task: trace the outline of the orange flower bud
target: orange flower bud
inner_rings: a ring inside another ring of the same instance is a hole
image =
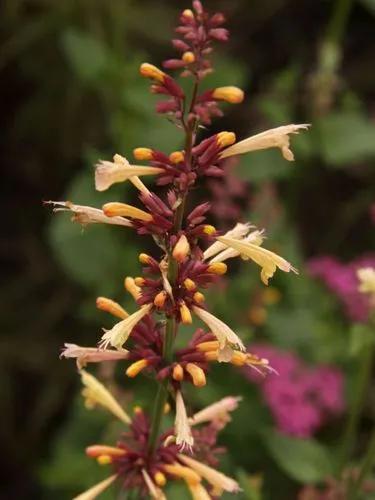
[[[189,51],[188,51],[183,54],[182,59],[186,64],[190,64],[194,62],[195,60],[195,56],[193,52]]]
[[[241,103],[244,98],[244,92],[240,88],[233,86],[227,86],[221,87],[215,89],[212,94],[215,99],[223,101],[234,104]]]
[[[184,377],[184,371],[181,365],[180,364],[176,364],[173,369],[172,376],[174,380],[178,381],[182,381]]]
[[[153,302],[156,307],[161,308],[163,307],[167,298],[167,294],[166,291],[163,290],[156,295]]]
[[[191,18],[194,18],[194,14],[192,10],[190,9],[185,9],[182,13],[183,16]]]
[[[205,296],[200,292],[195,292],[193,296],[193,300],[197,303],[200,304],[204,302],[205,300]]]
[[[219,342],[216,340],[212,340],[214,341],[207,341],[196,345],[196,349],[200,352],[206,352],[219,349]]]
[[[140,287],[135,284],[135,280],[131,277],[126,277],[124,280],[124,286],[127,291],[133,296],[134,300],[138,299],[141,293],[141,291]]]
[[[166,477],[162,472],[158,471],[154,476],[154,480],[158,487],[164,487],[166,483],[167,482]]]
[[[126,454],[126,450],[116,447],[109,446],[105,445],[92,445],[87,447],[85,451],[87,456],[92,458],[96,458],[99,456],[105,455],[114,456],[122,456]]]
[[[216,233],[216,228],[214,226],[210,225],[204,225],[203,230],[204,233],[208,235],[212,235]]]
[[[108,455],[102,455],[98,456],[96,460],[97,460],[98,464],[103,465],[107,465],[112,463],[112,457]]]
[[[105,297],[98,297],[96,300],[96,307],[101,310],[109,313],[119,318],[124,319],[128,317],[129,315],[118,303],[112,300]]]
[[[196,290],[196,285],[194,281],[189,278],[187,278],[184,280],[184,284],[185,288],[189,291],[193,291]]]
[[[216,262],[211,264],[210,264],[208,268],[208,272],[219,275],[221,275],[225,274],[227,270],[227,266],[225,263],[221,262]]]
[[[140,161],[147,160],[151,160],[153,156],[153,152],[152,149],[143,147],[138,147],[140,148],[135,148],[133,151],[133,155],[136,160]]]
[[[190,251],[190,246],[188,241],[185,235],[181,235],[174,248],[172,254],[174,259],[178,262],[183,262],[189,253]]]
[[[182,302],[179,309],[181,317],[181,320],[183,324],[191,324],[192,322],[192,317],[189,309],[184,302],[183,304]]]
[[[144,285],[145,281],[146,280],[142,277],[136,277],[134,280],[135,284],[140,287],[142,287]]]
[[[202,387],[207,384],[206,383],[206,379],[204,371],[197,365],[193,363],[187,363],[186,367],[185,368],[187,372],[191,375],[193,382],[193,384],[197,387]]]
[[[143,63],[140,67],[140,74],[144,77],[153,79],[161,83],[163,83],[166,76],[166,74],[154,65],[147,63]]]
[[[236,141],[236,137],[234,133],[232,132],[223,131],[223,132],[218,133],[216,138],[218,146],[223,148],[231,145]]]
[[[169,156],[169,160],[173,163],[176,164],[180,163],[184,161],[184,153],[180,151],[174,151],[176,152],[172,152]]]
[[[148,366],[148,360],[144,359],[141,359],[133,363],[127,368],[126,372],[125,372],[128,377],[133,378],[139,374],[142,370]]]
[[[105,215],[109,217],[120,216],[128,217],[137,219],[145,221],[145,222],[149,222],[153,220],[152,215],[144,211],[133,206],[118,202],[110,202],[105,204],[102,208]]]
[[[138,257],[140,263],[146,265],[150,263],[151,257],[148,255],[144,253],[140,253]]]

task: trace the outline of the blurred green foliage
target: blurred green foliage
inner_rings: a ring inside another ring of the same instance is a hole
[[[66,214],[51,215],[39,206],[41,199],[64,199],[99,207],[105,200],[136,200],[134,190],[122,184],[104,194],[94,191],[92,166],[98,158],[109,158],[115,151],[129,157],[134,146],[154,147],[169,152],[181,147],[181,135],[171,123],[153,112],[154,100],[138,73],[139,63],[146,59],[156,63],[172,51],[167,44],[177,15],[177,3],[127,0],[96,1],[8,0],[0,9],[4,39],[0,54],[5,86],[4,97],[14,104],[15,112],[4,106],[7,131],[3,138],[3,162],[9,165],[8,190],[15,189],[17,206],[14,210],[14,191],[5,196],[5,205],[20,227],[20,236],[13,238],[13,225],[9,228],[18,267],[14,277],[7,280],[3,303],[10,312],[4,315],[4,383],[3,413],[8,415],[6,449],[9,457],[6,493],[11,498],[67,498],[97,482],[105,473],[83,455],[85,445],[114,438],[118,429],[103,412],[87,412],[75,394],[76,375],[72,364],[57,361],[58,349],[66,340],[93,346],[103,325],[109,327],[111,320],[100,315],[93,306],[96,295],[108,295],[132,310],[132,300],[123,296],[122,277],[139,274],[138,252],[152,250],[152,243],[114,227],[90,227],[84,230],[70,222]],[[217,55],[216,71],[206,80],[207,87],[233,84],[246,88],[248,96],[243,108],[227,108],[228,115],[213,124],[213,130],[235,130],[239,137],[288,122],[313,122],[311,131],[292,140],[297,163],[284,162],[278,151],[259,152],[242,158],[235,172],[247,183],[252,210],[243,217],[266,229],[270,245],[301,269],[300,276],[277,276],[271,284],[282,294],[279,303],[268,306],[266,322],[256,326],[249,321],[249,309],[261,287],[256,266],[234,263],[224,290],[208,292],[206,301],[249,342],[257,338],[300,354],[309,363],[335,363],[345,371],[349,389],[358,366],[358,354],[373,341],[367,326],[347,325],[334,298],[306,275],[304,263],[309,256],[330,253],[345,259],[370,251],[373,245],[368,209],[374,197],[375,126],[373,112],[373,77],[367,73],[374,54],[373,25],[374,1],[364,0],[354,6],[335,43],[342,62],[335,72],[319,66],[329,23],[341,1],[300,2],[298,7],[288,0],[241,2],[208,1],[206,6],[228,12],[233,41]],[[207,388],[189,393],[193,406],[198,408],[231,392],[245,396],[222,440],[228,449],[222,468],[238,478],[243,488],[239,500],[294,499],[302,483],[319,483],[332,472],[344,421],[324,430],[314,439],[301,441],[277,434],[259,393],[241,374],[224,366],[213,367]],[[153,393],[152,380],[125,380],[120,372],[116,379],[129,396],[128,405],[148,405]],[[360,456],[374,410],[368,405],[355,452]],[[175,485],[170,498],[185,498],[185,490]],[[29,418],[24,419],[24,391],[28,391]],[[16,484],[20,470],[26,470],[24,485]],[[29,330],[25,341],[24,320],[27,316]],[[230,225],[232,221],[211,221],[216,224]],[[321,103],[322,90],[329,98]],[[16,266],[10,258],[9,270]]]

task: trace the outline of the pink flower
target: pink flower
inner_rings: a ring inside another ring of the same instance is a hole
[[[343,398],[343,376],[338,369],[326,366],[308,367],[303,361],[294,354],[281,351],[270,345],[264,344],[251,345],[252,352],[261,357],[266,357],[279,374],[264,378],[247,368],[243,369],[246,377],[260,385],[263,397],[273,416],[277,427],[280,431],[293,436],[304,438],[311,436],[331,418],[340,415],[343,411],[345,406]]]

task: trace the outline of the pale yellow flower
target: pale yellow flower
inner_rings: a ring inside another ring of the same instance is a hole
[[[220,420],[224,419],[228,422],[229,412],[233,411],[237,408],[239,403],[243,399],[240,397],[228,396],[206,407],[200,411],[195,414],[189,419],[189,423],[193,426],[206,422],[211,422]]]
[[[139,177],[135,176],[130,176],[129,180],[139,191],[148,194],[151,192],[148,189],[140,179]],[[116,153],[113,157],[114,163],[117,164],[127,166],[131,166],[127,160],[122,156]]]
[[[117,476],[117,474],[115,474],[95,485],[85,492],[73,498],[75,499],[72,500],[93,500],[96,498],[103,492],[116,480]]]
[[[231,346],[235,346],[244,351],[245,347],[240,339],[225,323],[207,311],[197,306],[193,306],[193,311],[209,328],[216,337],[219,343],[219,361],[229,361],[232,357],[232,352]]]
[[[124,349],[120,351],[116,350],[108,350],[89,347],[84,347],[71,343],[64,343],[64,349],[61,354],[61,357],[70,358],[74,358],[77,360],[77,364],[78,368],[82,368],[88,363],[93,363],[105,361],[115,361],[128,358],[129,352]]]
[[[106,348],[110,345],[121,351],[123,345],[126,341],[130,335],[133,329],[142,318],[148,314],[153,306],[151,303],[147,305],[143,306],[137,311],[125,319],[116,324],[111,330],[106,331],[102,337],[100,344],[101,348]]]
[[[82,369],[80,372],[82,382],[85,387],[82,392],[82,394],[85,398],[86,402],[86,406],[90,408],[98,404],[110,411],[118,418],[122,421],[127,424],[131,423],[131,419],[112,395],[101,382],[99,382],[93,375]]]
[[[371,267],[367,267],[365,268],[361,268],[357,270],[357,276],[360,283],[358,288],[361,293],[367,294],[375,296],[375,269]]]
[[[233,248],[225,247],[224,243],[223,245],[225,249],[216,255],[210,260],[210,264],[222,262],[230,258],[238,257],[241,253]],[[253,243],[251,244],[259,246],[263,243],[264,235],[264,231],[255,230],[246,236],[239,241]]]
[[[73,213],[72,221],[85,225],[95,223],[100,223],[124,226],[129,227],[133,226],[132,222],[124,217],[119,216],[113,217],[109,217],[104,214],[103,210],[96,208],[87,206],[77,205],[69,201],[48,201],[44,202],[58,207],[54,208],[54,212],[65,211],[69,211]]]
[[[191,449],[193,445],[194,441],[188,419],[185,406],[181,392],[177,390],[176,395],[176,407],[175,428],[176,444],[180,446],[182,451],[185,448]]]
[[[223,237],[216,238],[228,247],[238,251],[240,255],[249,258],[258,264],[261,268],[261,280],[267,285],[269,280],[274,274],[277,268],[285,272],[292,271],[298,275],[298,271],[287,261],[275,253],[268,250],[262,247],[246,241]]]
[[[206,480],[215,488],[229,492],[234,493],[240,491],[240,487],[236,481],[220,472],[190,457],[182,454],[180,454],[179,459],[186,465],[194,471],[200,476]]]
[[[212,498],[208,493],[207,491],[201,483],[202,482],[195,483],[191,483],[193,482],[186,481],[186,484],[191,494],[193,500],[211,500]]]
[[[290,148],[290,141],[289,134],[298,134],[300,130],[306,130],[309,126],[309,124],[291,124],[289,125],[277,127],[255,135],[236,143],[226,149],[220,154],[220,158],[223,159],[235,155],[242,154],[253,151],[276,147],[280,148],[283,156],[287,161],[294,161],[294,156]]]
[[[253,226],[249,223],[237,223],[234,228],[230,230],[223,235],[226,237],[231,237],[236,239],[240,239],[247,235],[249,231]],[[212,244],[205,250],[203,255],[205,260],[206,260],[222,251],[227,248],[223,243],[217,241]]]
[[[97,191],[104,191],[114,184],[128,180],[135,176],[155,175],[164,171],[163,169],[149,166],[139,166],[116,162],[105,161],[101,161],[97,163],[95,171],[95,186]]]

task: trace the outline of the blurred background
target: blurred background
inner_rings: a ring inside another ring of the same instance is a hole
[[[230,393],[244,395],[244,401],[221,438],[228,449],[222,468],[238,478],[244,490],[239,499],[318,499],[316,488],[339,488],[332,477],[350,473],[365,453],[375,414],[375,396],[370,387],[373,332],[370,324],[368,303],[357,291],[356,268],[374,264],[375,182],[374,168],[375,152],[375,0],[206,0],[206,9],[225,12],[231,34],[229,43],[217,48],[214,73],[207,78],[206,86],[238,85],[247,92],[243,105],[226,108],[226,116],[215,121],[209,133],[232,129],[239,138],[286,123],[313,123],[311,131],[292,139],[295,163],[285,162],[277,150],[251,154],[227,165],[224,179],[211,181],[195,193],[195,201],[209,199],[213,205],[213,224],[224,230],[239,220],[249,220],[267,231],[270,246],[300,269],[300,276],[278,275],[267,289],[260,283],[258,267],[233,261],[222,290],[210,291],[207,301],[222,319],[233,325],[255,352],[266,353],[281,375],[263,382],[250,373],[221,365],[212,370],[208,386],[190,395],[197,408]],[[164,118],[154,113],[155,99],[137,69],[143,60],[159,65],[161,60],[175,56],[169,42],[180,10],[191,6],[181,1],[127,0],[3,0],[0,9],[1,41],[0,45],[2,206],[4,215],[2,236],[1,337],[1,498],[70,498],[102,477],[103,471],[84,456],[84,447],[113,433],[111,418],[102,411],[90,412],[83,407],[74,363],[59,360],[59,351],[65,341],[94,346],[102,326],[109,328],[113,321],[95,310],[95,297],[106,294],[134,311],[131,297],[124,295],[123,277],[139,275],[138,252],[153,251],[151,242],[112,227],[81,227],[70,222],[68,215],[52,213],[42,200],[67,200],[100,207],[107,200],[136,200],[135,192],[123,184],[104,194],[94,192],[93,165],[98,158],[109,159],[116,152],[128,157],[135,146],[155,147],[168,153],[182,147],[180,133]],[[128,381],[121,372],[116,375],[117,390],[129,406],[146,403],[155,390],[150,380]],[[368,483],[362,498],[375,498]],[[170,497],[184,498],[183,491]]]

